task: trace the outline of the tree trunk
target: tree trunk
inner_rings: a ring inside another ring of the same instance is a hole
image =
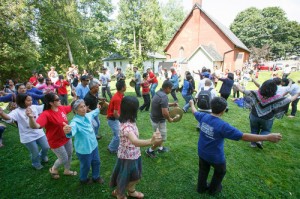
[[[66,41],[66,45],[68,52],[68,54],[70,65],[74,64],[73,63],[73,58],[70,46],[68,39],[65,33],[64,32],[64,36]]]
[[[141,38],[141,30],[139,30],[139,55],[140,57],[142,53],[142,49]]]
[[[134,55],[133,55],[135,59],[136,57],[136,51],[137,53],[136,44],[136,32],[134,27],[133,38],[134,36],[133,40],[134,38]]]

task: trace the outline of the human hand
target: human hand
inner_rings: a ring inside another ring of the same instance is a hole
[[[67,134],[71,132],[71,126],[67,124],[64,122],[63,123],[63,130],[65,134]]]
[[[194,100],[192,98],[189,102],[189,104],[191,107],[194,106]]]
[[[27,107],[25,112],[26,114],[29,118],[33,118],[34,117],[32,109],[29,107]]]
[[[99,104],[97,104],[97,108],[100,110],[101,109],[101,105]]]
[[[155,133],[154,131],[152,138],[151,139],[151,144],[154,145],[160,145],[162,142],[162,138],[161,134],[158,129],[158,127]]]
[[[268,141],[273,142],[275,143],[280,141],[282,139],[282,135],[279,133],[272,133],[266,136],[268,136]]]

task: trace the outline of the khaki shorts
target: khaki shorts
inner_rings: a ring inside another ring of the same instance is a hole
[[[167,121],[163,122],[156,123],[151,120],[150,120],[152,125],[153,131],[154,132],[155,132],[157,128],[158,128],[161,134],[163,142],[164,141],[168,140],[167,139],[167,131],[166,126],[166,122]]]

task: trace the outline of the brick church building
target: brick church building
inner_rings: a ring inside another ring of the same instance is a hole
[[[176,61],[182,68],[184,70],[194,71],[200,70],[204,66],[211,69],[215,66],[217,66],[224,71],[227,67],[231,71],[242,68],[245,62],[249,61],[250,50],[226,27],[202,9],[202,0],[194,0],[192,9],[164,50],[167,57],[167,62],[172,62]]]

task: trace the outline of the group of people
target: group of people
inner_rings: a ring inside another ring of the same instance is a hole
[[[126,190],[128,196],[136,198],[144,198],[144,194],[136,190],[135,186],[141,178],[142,167],[140,147],[149,146],[145,152],[148,157],[153,158],[157,157],[157,153],[164,153],[170,150],[163,145],[167,138],[167,127],[166,123],[175,121],[178,116],[170,117],[169,107],[178,107],[178,99],[175,93],[180,90],[186,104],[182,108],[185,113],[190,107],[199,125],[200,136],[198,144],[199,170],[197,192],[202,193],[207,192],[213,196],[222,190],[222,181],[226,172],[226,164],[224,152],[224,139],[251,141],[251,146],[263,149],[263,141],[279,142],[281,135],[271,133],[274,118],[281,118],[286,112],[290,102],[295,103],[292,107],[296,106],[299,99],[300,91],[299,87],[290,80],[281,79],[280,84],[288,88],[282,89],[276,78],[265,81],[262,85],[258,85],[258,91],[249,91],[239,84],[235,84],[235,75],[229,72],[222,77],[212,74],[205,68],[197,73],[200,78],[198,92],[195,88],[195,80],[190,72],[186,72],[182,88],[179,90],[179,76],[173,66],[171,70],[171,76],[166,78],[159,90],[154,92],[159,82],[149,67],[141,77],[137,67],[133,67],[134,73],[135,90],[137,97],[143,96],[144,104],[140,107],[138,98],[126,95],[126,77],[118,67],[117,72],[116,93],[111,96],[109,83],[111,82],[110,76],[106,74],[107,69],[103,68],[103,75],[98,79],[88,74],[80,76],[80,83],[73,85],[72,79],[77,78],[76,67],[72,65],[67,74],[71,80],[65,81],[63,77],[58,76],[58,80],[52,86],[52,90],[48,87],[37,85],[36,89],[46,89],[40,94],[34,94],[34,82],[18,86],[17,93],[13,92],[1,97],[0,101],[11,100],[16,102],[17,107],[6,114],[0,107],[0,117],[10,122],[17,121],[21,141],[28,149],[31,155],[32,166],[38,170],[43,168],[43,162],[49,162],[47,154],[49,149],[53,151],[57,158],[49,170],[53,179],[60,179],[59,167],[63,165],[64,169],[63,175],[76,176],[77,172],[70,169],[73,150],[72,137],[74,137],[74,145],[76,154],[80,162],[79,180],[81,184],[105,183],[100,173],[100,159],[97,140],[102,137],[98,135],[100,126],[99,113],[99,99],[99,87],[102,86],[102,96],[106,97],[103,93],[107,92],[110,98],[107,113],[107,122],[112,132],[113,136],[107,148],[109,153],[116,154],[118,158],[112,173],[110,181],[110,186],[115,188],[111,194],[117,198],[126,198]],[[251,108],[250,123],[251,134],[244,134],[220,118],[228,109],[227,100],[234,85],[236,86],[236,91],[241,92],[249,98],[249,104]],[[153,131],[152,137],[146,140],[139,139],[139,131],[136,122],[138,111],[150,111],[150,119]],[[70,106],[63,95],[69,96],[66,86],[71,85],[73,99]],[[220,91],[220,98],[215,90],[216,79],[223,82]],[[214,167],[214,174],[210,183],[207,182],[210,167]],[[52,68],[48,73],[51,83],[56,74]],[[74,112],[74,118],[69,123],[66,115],[72,111]],[[66,88],[66,92],[60,93],[54,89]],[[91,167],[92,169],[92,178],[87,177]],[[169,103],[168,94],[173,97],[173,102]],[[195,98],[199,109],[195,109],[194,100]],[[285,97],[286,93],[291,93],[292,97]],[[6,127],[0,126],[0,137],[2,130]],[[43,104],[39,105],[38,100],[43,100]],[[14,90],[10,85],[9,90]],[[196,91],[196,97],[192,96]],[[284,93],[278,95],[279,91]],[[46,132],[40,128],[45,128]]]

